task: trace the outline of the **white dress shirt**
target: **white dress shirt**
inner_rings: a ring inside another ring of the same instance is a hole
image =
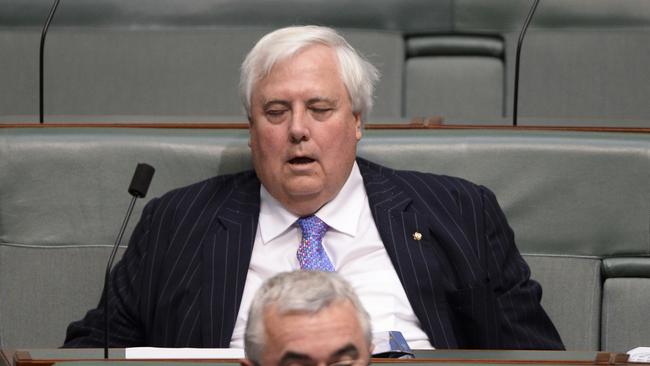
[[[349,281],[357,293],[363,305],[370,315],[373,333],[392,330],[401,331],[410,347],[414,349],[432,348],[425,333],[421,329],[403,288],[382,241],[370,211],[367,195],[359,169],[355,162],[351,173],[341,190],[334,199],[322,207],[316,215],[330,227],[322,241],[325,250],[339,274]],[[262,186],[259,221],[242,299],[230,346],[232,348],[243,348],[243,340],[248,313],[253,296],[265,280],[279,272],[296,270],[300,268],[296,255],[303,234],[296,222],[299,217],[289,212]]]

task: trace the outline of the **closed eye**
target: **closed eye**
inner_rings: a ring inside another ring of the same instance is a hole
[[[324,108],[310,107],[309,110],[315,120],[320,121],[324,121],[328,119],[333,113],[335,109],[330,107]]]
[[[317,113],[325,113],[329,111],[333,110],[333,108],[311,108],[311,110]]]
[[[287,109],[269,109],[264,112],[267,120],[272,123],[278,123],[282,122],[285,118],[287,114]]]
[[[269,110],[265,112],[267,113],[265,114],[275,116],[281,115],[287,111],[285,110]]]

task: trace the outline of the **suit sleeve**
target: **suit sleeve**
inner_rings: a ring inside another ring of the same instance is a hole
[[[145,344],[145,331],[141,320],[139,316],[140,290],[143,277],[144,263],[147,257],[148,242],[150,238],[150,223],[158,200],[152,200],[145,208],[139,222],[133,232],[127,249],[123,257],[115,266],[111,272],[109,289],[110,295],[109,309],[110,313],[110,347],[126,347],[141,346]],[[104,317],[104,301],[103,296],[97,307],[87,312],[83,319],[71,323],[68,327],[63,347],[68,348],[103,347],[105,322]]]
[[[487,251],[486,258],[487,270],[491,288],[495,296],[497,331],[499,342],[499,348],[510,349],[565,349],[557,331],[541,305],[542,290],[540,285],[530,278],[530,269],[520,254],[515,244],[514,235],[493,193],[484,187],[480,187],[483,204],[483,217],[484,237]]]

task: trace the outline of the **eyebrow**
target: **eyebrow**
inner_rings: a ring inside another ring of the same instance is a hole
[[[338,99],[333,99],[325,97],[315,97],[315,98],[308,99],[306,104],[308,105],[312,105],[316,103],[323,102],[331,104],[336,105],[338,101]]]
[[[330,360],[338,358],[345,355],[349,355],[352,357],[358,357],[359,353],[357,347],[350,343],[348,343],[333,353],[328,357]],[[290,351],[285,353],[279,361],[279,365],[283,365],[293,361],[314,361],[309,355]]]
[[[289,351],[284,354],[280,360],[278,364],[280,365],[284,365],[289,363],[293,361],[312,361],[311,357],[305,354],[294,352]]]
[[[271,106],[274,105],[278,104],[286,107],[290,107],[290,103],[288,101],[284,100],[270,100],[263,103],[263,109],[266,109]]]
[[[356,346],[350,343],[349,343],[338,350],[329,357],[332,358],[337,358],[341,356],[348,355],[352,356],[353,357],[357,357],[359,356],[359,352]]]
[[[335,105],[338,103],[338,99],[333,99],[325,97],[315,97],[307,100],[306,103],[308,105],[312,105],[316,103],[323,102]],[[290,107],[291,105],[290,101],[279,99],[274,99],[266,101],[262,104],[263,106],[263,110],[273,105],[281,105],[286,107]]]

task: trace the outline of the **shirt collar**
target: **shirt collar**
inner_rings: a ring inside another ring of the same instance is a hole
[[[358,223],[363,206],[367,201],[367,197],[358,165],[355,160],[351,173],[342,188],[332,201],[328,202],[315,214],[327,224],[330,228],[351,236],[356,236]],[[262,243],[266,244],[288,230],[296,221],[299,217],[286,210],[281,203],[277,200],[261,184],[260,193],[261,205],[260,203],[259,226]]]
[[[295,223],[298,217],[284,208],[279,201],[274,198],[266,189],[263,185],[261,185],[260,192],[260,204],[259,225],[261,238],[263,244],[266,244],[286,231]]]
[[[363,205],[367,202],[367,197],[363,183],[363,179],[356,161],[355,161],[351,172],[343,187],[333,200],[325,205],[315,214],[331,228],[338,231],[353,237],[356,236],[359,219],[362,211]]]

